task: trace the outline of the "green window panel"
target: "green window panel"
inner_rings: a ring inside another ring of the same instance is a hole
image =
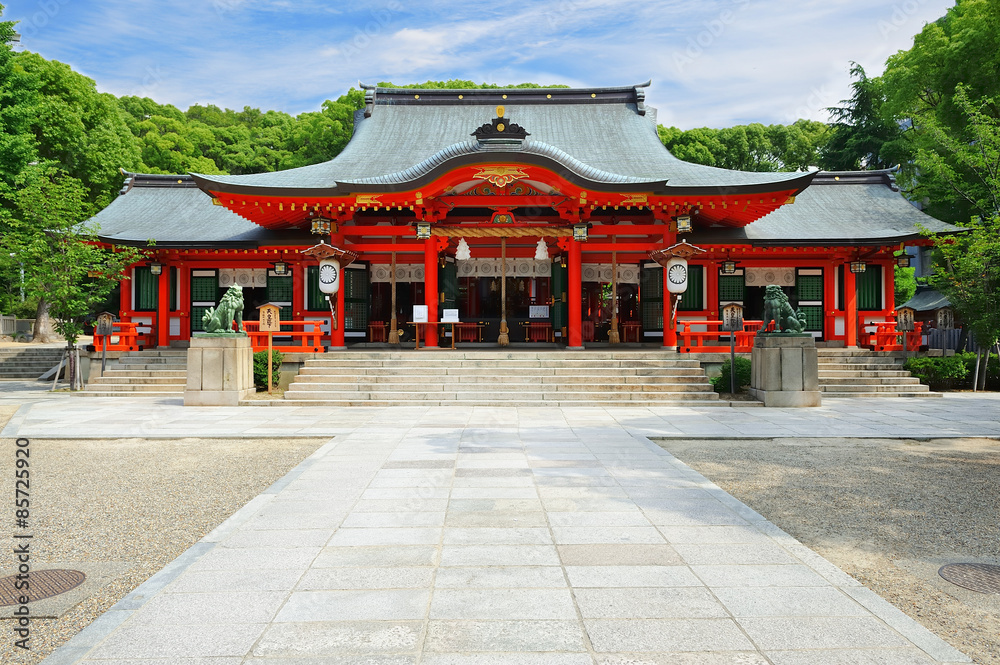
[[[369,309],[369,275],[367,269],[347,269],[342,272],[342,287],[344,289],[345,315],[345,331],[355,331],[367,332]]]
[[[191,298],[192,302],[217,302],[218,281],[216,276],[207,277],[203,276],[195,276],[191,278]]]
[[[441,309],[453,309],[458,307],[458,286],[457,265],[453,262],[448,262],[438,271],[438,282],[440,291],[444,294],[444,298],[441,304]]]
[[[170,311],[176,311],[176,306],[178,294],[179,270],[175,267],[170,267],[170,284],[169,307]]]
[[[558,260],[552,263],[551,273],[552,277],[552,294],[555,299],[555,304],[551,311],[552,324],[554,330],[560,331],[562,327],[567,326],[568,316],[568,303],[562,301],[562,294],[567,292],[567,278],[568,272],[567,268],[563,266],[561,261]]]
[[[740,302],[744,301],[745,297],[745,283],[744,276],[740,275],[719,275],[719,298],[720,302],[731,302],[735,301]]]
[[[823,301],[824,297],[823,290],[823,275],[800,275],[797,276],[796,285],[796,296],[799,301]]]
[[[269,302],[293,302],[293,279],[291,276],[277,277],[269,275],[267,279],[267,298]]]
[[[688,286],[682,297],[678,306],[678,311],[699,311],[705,309],[704,304],[704,266],[694,265],[689,265],[688,270]]]
[[[869,264],[865,272],[856,275],[856,280],[858,299],[858,307],[859,311],[876,311],[882,309],[882,266],[873,265]]]
[[[307,271],[307,309],[310,311],[322,311],[329,312],[329,305],[325,298],[326,294],[321,291],[319,284],[319,266],[308,266]]]
[[[805,316],[806,320],[805,330],[811,332],[823,332],[823,307],[818,305],[807,305],[799,308]]]
[[[642,326],[645,331],[658,331],[663,329],[663,278],[662,267],[644,267],[641,272],[641,285],[640,298]]]
[[[152,275],[150,267],[146,266],[140,266],[135,269],[135,293],[136,295],[135,306],[136,311],[155,311],[157,308],[158,292],[157,276]]]

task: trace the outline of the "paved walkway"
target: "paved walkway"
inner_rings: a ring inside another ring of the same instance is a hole
[[[1000,398],[963,396],[940,399],[831,400],[820,409],[650,408],[635,409],[469,408],[324,409],[320,408],[184,408],[169,401],[148,403],[81,397],[46,400],[23,406],[2,434],[38,437],[102,436],[334,435],[331,441],[46,660],[45,664],[163,664],[514,665],[640,664],[755,665],[959,663],[970,661],[870,591],[650,441],[647,436],[917,436],[1000,435]]]

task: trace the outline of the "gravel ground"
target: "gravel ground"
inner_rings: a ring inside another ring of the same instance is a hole
[[[838,439],[774,440],[749,441],[661,440],[660,445],[873,590],[981,665],[1000,665],[1000,595],[971,592],[940,579],[936,570],[946,563],[975,561],[1000,565],[1000,441],[977,439],[940,440],[929,442],[906,440]]]
[[[0,622],[0,663],[37,663],[241,507],[322,445],[328,439],[303,439],[55,440],[31,439],[31,517],[33,568],[53,567],[61,562],[124,562],[128,568],[58,619],[33,619],[30,654],[12,646],[10,618]],[[0,444],[0,494],[12,497],[14,441],[6,438]],[[17,405],[0,405],[0,429],[13,414]],[[9,574],[12,562],[9,554],[0,558],[0,568]]]

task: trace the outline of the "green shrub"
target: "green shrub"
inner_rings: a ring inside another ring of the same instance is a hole
[[[991,390],[1000,390],[1000,358],[995,354],[990,354],[987,364],[986,373],[986,389]],[[962,358],[967,370],[966,380],[962,383],[971,389],[973,378],[975,374],[976,354],[973,352],[965,352],[954,356]]]
[[[253,354],[253,362],[254,383],[258,390],[267,390],[268,384],[268,369],[267,365],[268,351],[260,351]],[[275,386],[279,383],[283,358],[281,352],[274,350],[272,353],[272,385]]]
[[[904,363],[904,368],[933,390],[946,390],[954,388],[961,381],[971,375],[967,363],[966,354],[957,354],[953,356],[939,357],[917,357],[909,359]],[[974,362],[975,354],[971,354]]]
[[[737,356],[735,358],[736,380],[737,392],[741,391],[751,383],[752,371],[752,364],[749,359]],[[722,374],[718,377],[712,378],[711,382],[716,392],[725,393],[729,392],[731,385],[731,366],[729,362],[725,362],[722,367]]]

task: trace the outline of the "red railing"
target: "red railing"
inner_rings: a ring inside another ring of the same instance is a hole
[[[138,331],[138,326],[146,324],[127,322],[114,322],[113,327],[113,334],[106,336],[95,334],[93,338],[95,350],[99,352],[104,350],[106,342],[108,351],[134,351],[143,348],[144,335]]]
[[[893,321],[867,323],[864,327],[867,338],[866,345],[870,346],[876,351],[904,351],[904,344],[907,351],[918,351],[922,340],[922,322],[914,322],[914,331],[908,332],[896,330],[897,322]],[[875,331],[871,333],[868,329],[875,325]]]
[[[275,339],[272,348],[285,353],[317,353],[325,350],[322,344],[322,321],[281,321],[282,328],[292,327],[291,330],[273,333]],[[254,351],[268,350],[268,333],[259,331],[259,321],[243,321],[244,328],[250,340]],[[299,341],[299,344],[287,344],[288,338]]]
[[[720,352],[727,350],[721,345],[714,344],[710,345],[705,343],[711,340],[715,342],[725,337],[727,346],[730,332],[722,330],[723,321],[689,320],[691,321],[678,321],[678,350],[683,353],[700,352]],[[754,337],[764,322],[744,320],[742,331],[735,331],[735,351],[742,353],[748,353],[753,349]],[[691,330],[695,326],[707,328],[699,331]]]

